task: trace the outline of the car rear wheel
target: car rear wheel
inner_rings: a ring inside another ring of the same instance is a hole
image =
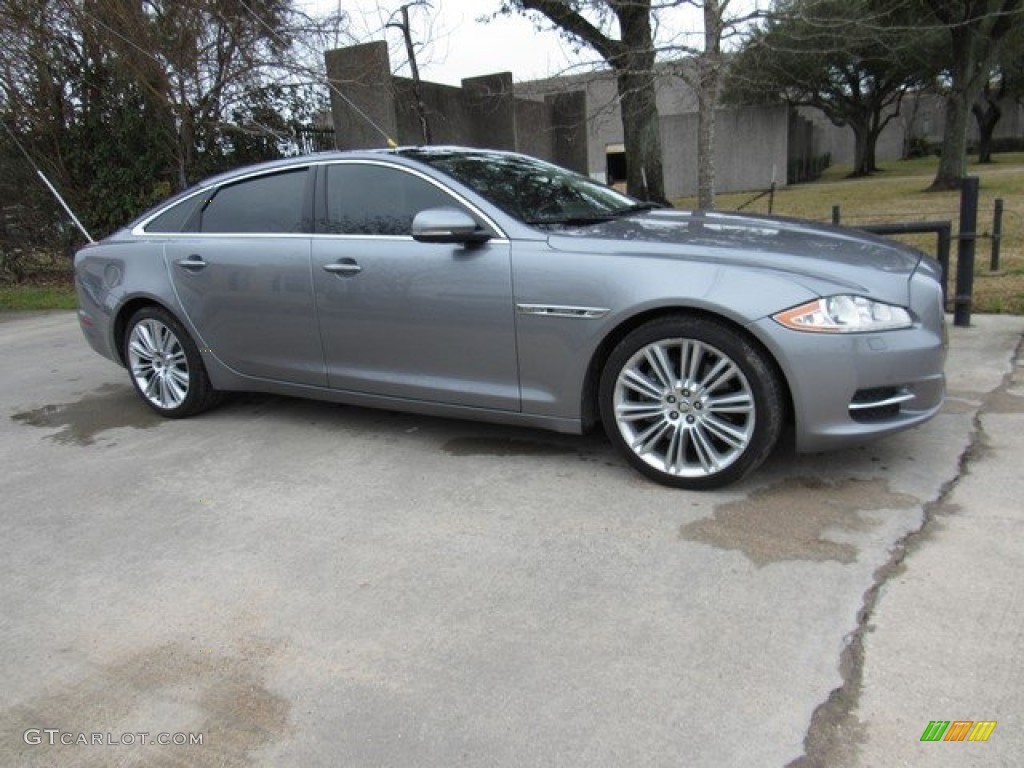
[[[782,385],[769,358],[746,338],[721,322],[694,317],[677,316],[656,319],[632,331],[613,350],[604,369],[599,391],[601,418],[609,437],[635,468],[654,480],[673,487],[698,490],[719,487],[739,479],[760,465],[775,446],[781,431],[784,405]]]
[[[218,394],[212,387],[197,347],[181,324],[168,311],[156,306],[148,306],[137,311],[129,321],[125,342],[124,357],[136,390],[149,407],[167,418],[183,418],[197,414],[211,407],[217,402]]]

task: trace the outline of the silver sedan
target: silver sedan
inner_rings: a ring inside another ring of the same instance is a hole
[[[938,265],[914,250],[867,235],[793,220],[665,209],[641,203],[580,175],[523,155],[450,146],[311,155],[251,167],[206,180],[75,256],[80,326],[95,351],[126,367],[141,398],[159,414],[178,419],[213,407],[222,392],[248,390],[579,433],[600,423],[628,462],[655,481],[682,488],[707,489],[735,481],[761,464],[790,423],[798,451],[817,451],[866,440],[919,424],[938,412],[944,397],[945,332]]]

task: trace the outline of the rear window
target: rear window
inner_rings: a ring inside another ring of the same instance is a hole
[[[170,207],[149,222],[144,231],[156,233],[168,233],[181,232],[195,211],[203,196],[195,195]]]

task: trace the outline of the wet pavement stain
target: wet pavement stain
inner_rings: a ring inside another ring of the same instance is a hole
[[[949,396],[944,402],[941,409],[941,413],[949,415],[962,415],[974,413],[978,408],[980,404],[978,401],[967,400]]]
[[[145,430],[166,422],[143,404],[130,386],[107,384],[74,402],[48,405],[29,411],[14,414],[11,418],[20,423],[41,428],[60,428],[59,432],[47,437],[61,444],[86,446],[94,443],[97,435],[108,430],[127,427]]]
[[[578,454],[579,451],[569,446],[564,446],[546,442],[520,439],[479,437],[461,437],[448,440],[441,449],[454,457],[481,456],[510,457],[515,456],[549,456]]]
[[[1024,394],[1020,394],[1010,391],[1000,391],[993,394],[986,402],[985,407],[985,411],[989,413],[1004,414],[1017,414],[1024,413]]]
[[[742,551],[757,567],[784,561],[835,561],[845,564],[855,562],[858,548],[850,544],[825,539],[825,531],[835,529],[855,532],[867,530],[876,524],[857,514],[863,510],[910,508],[920,503],[912,496],[890,492],[885,482],[879,479],[863,480],[853,479],[831,482],[813,478],[791,478],[778,485],[753,492],[749,498],[717,505],[713,518],[699,520],[681,527],[680,536],[686,540],[708,544],[718,549]]]
[[[81,680],[54,692],[0,711],[0,765],[32,768],[36,766],[73,765],[83,768],[99,768],[114,765],[178,766],[232,768],[251,764],[252,753],[290,734],[290,702],[264,687],[265,668],[274,648],[264,643],[246,643],[231,654],[189,643],[173,643],[141,651],[122,660],[99,668]],[[58,728],[68,742],[79,734],[110,734],[115,745],[74,745],[49,744],[44,732],[42,744],[26,744],[24,736],[26,729]],[[202,744],[153,745],[153,740],[160,734],[202,734]],[[140,743],[139,733],[148,733],[146,746]],[[123,743],[128,733],[134,744]]]

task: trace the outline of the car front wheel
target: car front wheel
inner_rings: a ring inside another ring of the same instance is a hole
[[[212,388],[198,349],[182,325],[168,311],[156,306],[148,306],[137,311],[129,321],[125,342],[124,357],[136,390],[149,407],[167,418],[182,418],[194,415],[213,406],[216,402],[218,393]]]
[[[631,464],[648,477],[669,486],[696,490],[711,489],[737,480],[763,463],[777,442],[782,427],[783,393],[779,378],[767,356],[742,335],[721,322],[694,317],[677,316],[654,319],[631,332],[613,349],[603,372],[599,392],[601,417],[607,434]]]

